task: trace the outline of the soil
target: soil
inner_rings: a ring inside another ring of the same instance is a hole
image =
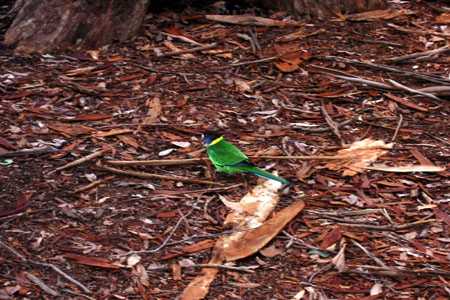
[[[13,50],[0,46],[0,299],[175,299],[199,272],[198,268],[180,268],[179,263],[187,258],[197,264],[208,263],[211,248],[190,250],[187,246],[227,234],[222,222],[229,211],[220,201],[219,195],[237,201],[258,182],[256,176],[216,174],[208,164],[114,167],[162,175],[214,181],[218,186],[165,179],[145,179],[116,174],[101,167],[111,160],[169,160],[204,157],[201,132],[217,129],[249,155],[334,155],[343,146],[368,137],[395,143],[395,147],[378,161],[391,166],[432,164],[448,168],[450,151],[449,128],[449,96],[444,94],[435,99],[398,89],[388,90],[352,82],[332,75],[354,76],[388,84],[390,79],[416,89],[432,86],[450,87],[450,61],[448,52],[394,63],[387,59],[443,47],[450,36],[448,25],[436,24],[437,7],[445,7],[445,1],[394,1],[393,10],[410,9],[413,14],[403,14],[392,19],[356,22],[337,18],[319,22],[309,21],[298,27],[261,27],[221,24],[202,18],[206,12],[214,12],[211,7],[175,13],[166,10],[149,16],[140,35],[132,41],[95,50],[42,55],[14,55]],[[273,257],[257,254],[237,262],[235,266],[259,266],[251,273],[223,269],[212,285],[207,299],[291,299],[303,291],[313,299],[448,299],[450,295],[450,184],[448,171],[403,173],[368,170],[351,177],[324,167],[326,162],[318,160],[255,159],[257,165],[271,167],[293,183],[280,202],[282,208],[301,198],[307,206],[271,243],[283,251]],[[409,74],[380,70],[350,63],[342,58],[387,65],[406,71],[430,75],[439,81],[421,80]],[[216,48],[180,55],[157,56],[173,51],[172,44],[181,49],[195,48],[186,38],[202,44],[218,43]],[[280,37],[303,29],[303,36],[288,43],[295,54],[280,55]],[[151,250],[138,256],[148,278],[127,262],[130,251]],[[345,269],[338,271],[331,260],[345,246]],[[85,290],[40,262],[55,266],[90,290]],[[58,168],[100,150],[104,152],[73,167]],[[60,296],[54,295],[32,280],[31,273]],[[279,20],[289,17],[280,13],[259,12]],[[9,19],[0,19],[1,40]],[[333,122],[344,125],[333,131]],[[0,7],[0,16],[8,10]]]

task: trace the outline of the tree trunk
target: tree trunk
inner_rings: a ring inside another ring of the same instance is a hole
[[[114,41],[124,41],[134,36],[137,32],[144,18],[150,0],[17,0],[13,10],[18,13],[11,26],[5,34],[5,45],[16,46],[16,52],[47,52],[72,48],[96,48]],[[386,0],[241,0],[257,5],[263,5],[278,9],[286,9],[289,13],[299,16],[326,18],[340,13],[345,14],[383,8],[386,6]]]
[[[14,9],[18,11],[17,15],[12,24],[5,35],[5,45],[16,46],[16,52],[45,52],[69,48],[95,48],[116,41],[125,41],[136,34],[143,20],[150,1],[146,0],[120,1],[106,0],[17,0]]]
[[[386,0],[260,0],[265,5],[271,7],[278,7],[287,10],[288,12],[297,16],[306,17],[318,18],[322,19],[339,14],[349,14],[378,9],[387,8]]]

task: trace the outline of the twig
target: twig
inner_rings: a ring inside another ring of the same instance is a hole
[[[170,52],[162,54],[156,57],[158,58],[169,57],[184,54],[197,52],[214,48],[217,46],[217,43],[212,43],[212,44],[196,47],[190,49],[175,51]]]
[[[424,112],[428,112],[429,110],[426,108],[412,103],[405,99],[394,95],[389,93],[384,93],[384,97],[385,96],[391,100],[392,100],[400,104],[409,108]]]
[[[419,276],[428,275],[428,276],[433,275],[437,275],[450,276],[450,272],[441,270],[435,270],[413,269],[408,269],[397,267],[390,267],[386,268],[382,267],[366,265],[355,265],[349,264],[346,266],[357,268],[364,269],[369,269],[371,273],[377,273],[382,275],[391,276],[400,276],[408,274]],[[350,273],[369,274],[366,272],[355,270],[350,270],[348,269],[344,272]]]
[[[302,240],[297,238],[294,236],[290,234],[285,230],[281,231],[289,238],[298,244],[305,247],[309,249],[316,250],[324,252],[334,253],[334,251],[326,250],[316,247]]]
[[[322,59],[329,60],[338,61],[354,65],[357,65],[390,72],[402,74],[409,77],[413,77],[419,79],[431,82],[442,84],[446,84],[450,83],[450,80],[445,78],[416,72],[405,70],[399,69],[392,66],[383,65],[374,63],[355,60],[349,59],[343,57],[333,56],[325,56],[321,57],[317,57]]]
[[[50,175],[56,172],[69,168],[76,166],[91,160],[97,157],[101,156],[106,152],[111,150],[109,149],[105,149],[107,150],[100,150],[86,156],[80,158],[67,164],[57,168],[47,173],[47,175]]]
[[[74,194],[83,192],[91,189],[97,186],[114,178],[114,176],[108,176],[108,177],[94,181],[73,191]]]
[[[248,15],[205,15],[205,19],[213,21],[232,24],[243,25],[265,26],[270,27],[276,27],[297,26],[301,26],[301,23],[297,22],[293,22],[279,21],[279,20],[260,17]]]
[[[407,229],[414,226],[426,224],[435,222],[435,220],[434,219],[426,220],[422,219],[414,222],[398,225],[376,225],[364,224],[350,223],[338,222],[337,224],[345,226],[356,227],[374,230],[385,231],[393,231]]]
[[[405,28],[402,27],[391,23],[386,24],[390,27],[402,32],[414,33],[421,34],[426,34],[433,35],[437,36],[450,37],[450,34],[437,32],[433,32],[422,30],[417,30]]]
[[[448,45],[446,45],[446,46],[431,50],[405,55],[400,56],[386,59],[386,61],[393,63],[404,62],[402,61],[425,57],[429,57],[431,56],[441,54],[450,51],[450,49]]]
[[[350,39],[360,42],[374,44],[380,44],[385,45],[398,47],[402,47],[403,45],[403,44],[387,41],[376,40],[362,39],[357,38],[353,37]]]
[[[90,294],[92,293],[90,289],[89,289],[81,283],[70,276],[64,272],[56,266],[52,264],[48,263],[44,263],[32,261],[28,261],[34,264],[40,265],[51,268],[53,270],[60,275],[66,279],[79,287],[86,293]]]
[[[192,159],[177,159],[147,160],[127,161],[109,160],[104,162],[111,165],[120,166],[144,166],[142,165],[151,166],[166,166],[177,165],[175,166],[184,165],[189,165],[203,163],[208,158],[196,158]]]
[[[231,266],[220,264],[194,264],[190,265],[181,265],[182,268],[216,268],[230,270],[243,272],[250,273],[254,273],[253,269],[254,270],[260,267],[256,265],[254,266],[243,266],[239,267]]]
[[[279,58],[281,56],[277,55],[275,56],[269,57],[255,60],[249,61],[245,61],[237,63],[230,64],[229,67],[234,67],[246,65],[262,63],[266,62],[270,62],[275,60]]]
[[[324,116],[325,120],[331,129],[332,131],[340,141],[341,146],[345,146],[346,144],[342,137],[337,124],[330,116],[326,110],[323,103],[322,102],[321,111]]]
[[[190,165],[207,162],[209,158],[200,158],[196,159],[186,159],[164,160],[133,160],[127,161],[115,160],[105,161],[105,163],[118,166],[156,166],[179,165]],[[249,158],[256,159],[293,160],[327,160],[346,159],[352,157],[348,155],[321,155],[299,156],[280,156],[260,155],[258,156],[250,155]],[[157,177],[144,177],[147,178],[153,178],[168,179],[162,175],[152,174],[146,173],[142,174],[154,175]],[[123,174],[127,175],[126,171],[118,169],[113,170],[118,170]],[[170,177],[170,179],[179,180],[178,177]],[[109,168],[108,166],[101,165],[102,168]],[[346,124],[346,121],[339,124],[342,125]],[[205,182],[202,180],[203,184]],[[140,176],[136,175],[138,177]]]
[[[326,72],[318,72],[320,73],[328,75],[345,80],[352,82],[353,82],[366,85],[371,86],[382,89],[392,90],[397,88],[390,85],[383,83],[371,80],[364,79],[359,77],[352,77],[334,74]]]
[[[250,273],[254,273],[253,269],[254,270],[260,267],[256,265],[254,266],[244,266],[238,267],[220,264],[180,264],[180,267],[185,268],[216,268],[230,270],[243,272]],[[171,268],[170,266],[166,265],[158,265],[160,266],[150,267],[151,270],[170,270]]]
[[[379,266],[384,268],[388,268],[388,267],[382,260],[378,258],[374,255],[368,250],[366,248],[356,241],[352,239],[351,238],[351,242],[358,247],[368,256],[376,262]]]
[[[32,156],[46,154],[55,152],[59,149],[52,147],[45,146],[45,147],[34,148],[30,149],[26,149],[14,151],[12,151],[0,154],[0,158],[11,158],[25,156]]]
[[[414,89],[411,88],[403,85],[391,79],[388,79],[389,82],[394,86],[398,88],[409,92],[412,93],[421,95],[435,100],[441,100],[440,98],[432,94]]]
[[[28,259],[11,247],[2,241],[0,239],[0,246],[4,247],[6,249],[19,258],[20,258],[23,263],[29,263],[46,267],[48,267],[54,270],[54,271],[62,276],[79,287],[86,293],[92,293],[88,288],[61,270],[56,266],[52,264],[40,262]]]
[[[182,177],[156,174],[129,170],[124,170],[102,165],[99,161],[97,164],[98,167],[116,174],[132,176],[147,179],[159,179],[176,181],[183,182],[200,184],[219,185],[223,185],[221,183],[206,180],[202,180],[191,178]]]
[[[400,114],[400,117],[396,128],[393,136],[391,140],[393,142],[395,141],[402,125],[403,121],[403,116],[404,115]]]
[[[193,212],[193,210],[191,210],[188,214],[184,215],[179,211],[181,216],[169,234],[163,242],[157,247],[153,249],[149,250],[132,251],[127,253],[126,255],[144,253],[155,253],[159,251],[167,245],[171,238],[178,228],[183,220]]]
[[[25,272],[25,276],[32,282],[38,286],[45,292],[55,297],[59,296],[61,294],[51,288],[47,285],[44,282],[34,275],[28,272]]]

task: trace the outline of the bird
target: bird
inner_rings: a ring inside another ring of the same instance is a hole
[[[260,177],[277,181],[287,186],[290,182],[283,178],[261,169],[249,161],[249,158],[237,147],[225,139],[222,135],[214,133],[203,133],[202,138],[203,142],[206,146],[208,157],[216,169],[217,171],[229,174],[244,173],[250,173]]]

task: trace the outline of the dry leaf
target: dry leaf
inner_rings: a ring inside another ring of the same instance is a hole
[[[132,274],[136,276],[141,284],[146,287],[148,287],[150,286],[148,273],[147,272],[145,268],[142,264],[139,264],[135,266],[132,271]]]
[[[450,12],[446,12],[448,13],[444,13],[436,17],[435,22],[439,24],[450,24]]]
[[[283,249],[281,249],[274,246],[276,245],[271,245],[269,246],[264,248],[259,251],[263,256],[268,257],[274,257],[279,255],[284,252]]]
[[[191,245],[186,246],[182,248],[182,251],[186,253],[194,253],[202,251],[208,249],[212,248],[216,242],[216,241],[209,239],[208,240],[204,240]]]
[[[143,123],[145,125],[153,124],[157,121],[159,117],[162,113],[162,108],[159,97],[155,97],[151,100],[147,102],[148,109],[147,116],[144,120]]]
[[[346,268],[345,259],[345,251],[346,245],[344,242],[340,250],[336,256],[331,261],[336,268],[339,272],[343,272]]]
[[[118,135],[117,138],[122,142],[134,148],[138,148],[139,147],[139,143],[138,142],[135,138],[130,135]]]
[[[279,61],[274,64],[280,71],[288,73],[288,72],[292,72],[298,69],[300,64],[304,62],[305,60],[309,59],[311,55],[307,51],[299,49],[298,45],[288,44],[275,44],[274,48],[279,57]]]
[[[127,259],[127,266],[129,267],[133,267],[141,261],[141,257],[140,256],[136,254],[134,254],[130,255]]]
[[[336,156],[336,159],[326,164],[325,167],[331,169],[331,170],[342,171],[344,176],[353,176],[361,172],[369,165],[380,157],[388,152],[387,149],[392,149],[393,145],[392,143],[387,144],[383,141],[379,140],[365,139],[364,140],[355,142],[348,148],[339,150]]]
[[[61,133],[68,136],[77,136],[82,135],[89,134],[95,131],[96,130],[92,128],[87,126],[75,124],[54,123],[46,125],[49,126],[47,127],[53,130]]]
[[[322,242],[320,246],[321,249],[324,250],[328,248],[337,242],[342,238],[342,233],[339,227],[335,227],[324,236]]]
[[[181,280],[182,278],[181,266],[179,264],[175,263],[171,265],[173,279],[177,281]]]
[[[118,135],[125,134],[133,132],[132,130],[128,129],[122,129],[116,128],[118,129],[112,129],[108,131],[98,131],[93,135],[96,137],[106,137]]]
[[[98,267],[101,268],[113,269],[117,269],[121,267],[121,266],[105,258],[97,257],[93,257],[85,256],[71,253],[67,253],[63,256],[80,264]]]
[[[379,283],[376,283],[371,287],[370,292],[370,296],[375,296],[381,294],[383,291],[383,285]]]
[[[298,201],[276,213],[272,218],[265,222],[260,226],[254,229],[248,230],[244,232],[238,232],[228,237],[223,238],[224,242],[223,255],[227,261],[232,261],[247,257],[255,253],[272,240],[283,228],[290,221],[304,208],[304,201]]]
[[[385,10],[373,10],[365,12],[348,15],[344,16],[344,19],[352,21],[370,21],[387,20],[395,18],[400,16],[407,15],[415,13],[409,10],[403,10],[387,9]]]

